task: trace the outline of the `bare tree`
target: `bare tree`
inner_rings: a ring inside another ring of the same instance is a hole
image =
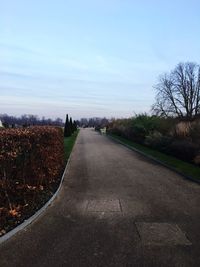
[[[33,115],[29,114],[30,115],[25,114],[20,117],[10,116],[6,114],[0,114],[0,119],[5,126],[6,124],[6,127],[9,127],[9,125],[19,126],[38,125],[49,125],[62,126],[64,125],[62,119],[58,118],[55,119],[57,120],[48,119],[44,117],[43,116],[41,120],[37,115]]]
[[[189,119],[193,118],[200,113],[200,66],[196,64],[191,62],[185,63],[179,63],[175,69],[168,74],[165,74],[159,77],[159,83],[155,87],[157,93],[156,96],[156,101],[152,108],[152,109],[157,115],[168,116],[177,116],[181,118],[185,117]]]

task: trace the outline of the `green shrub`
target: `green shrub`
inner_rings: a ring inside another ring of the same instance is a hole
[[[117,135],[138,143],[143,144],[159,151],[170,154],[174,156],[183,160],[199,164],[199,156],[197,157],[200,153],[200,134],[200,121],[197,120],[191,123],[190,132],[186,136],[182,135],[182,136],[176,134],[176,129],[181,127],[179,126],[184,126],[184,123],[181,124],[180,120],[173,118],[166,118],[155,116],[149,116],[146,114],[140,114],[128,119],[123,119],[113,120],[108,126],[108,133],[116,134]]]
[[[144,144],[154,149],[156,149],[162,152],[166,152],[166,151],[168,147],[171,143],[173,139],[169,136],[164,136],[159,132],[156,131],[151,134],[147,136],[146,136]]]
[[[147,131],[144,126],[145,125],[139,124],[134,124],[132,128],[131,139],[137,142],[142,143],[143,143],[144,140],[147,133]]]

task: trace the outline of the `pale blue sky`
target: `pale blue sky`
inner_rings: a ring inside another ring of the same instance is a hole
[[[95,116],[120,117],[132,116],[134,112],[142,112],[149,111],[155,96],[153,86],[160,74],[171,69],[181,61],[194,61],[200,64],[200,0],[194,0],[187,1],[181,0],[166,1],[156,0],[75,0],[71,1],[63,0],[0,0],[0,113],[6,113],[14,115],[27,114],[33,114],[55,118],[59,116],[63,119],[67,112],[75,118]]]

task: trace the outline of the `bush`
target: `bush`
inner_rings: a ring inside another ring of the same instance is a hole
[[[23,129],[7,129],[0,131],[0,211],[2,208],[7,215],[3,218],[12,219],[8,216],[21,216],[20,213],[22,209],[30,210],[34,207],[37,208],[41,201],[36,196],[41,195],[41,191],[45,202],[48,194],[50,196],[56,188],[60,180],[64,165],[64,147],[63,132],[61,128],[47,126],[41,127],[37,126]],[[17,220],[12,223],[18,223],[18,218]],[[0,222],[0,230],[2,226]]]
[[[155,116],[149,116],[146,114],[139,114],[129,119],[123,119],[113,120],[108,126],[108,132],[130,139],[132,141],[138,142],[140,143],[144,143],[146,136],[150,135],[156,131],[161,133],[162,134],[167,134],[175,123],[175,119],[167,119]]]
[[[31,127],[23,129],[5,129],[0,131],[0,236],[30,216],[48,200],[56,189],[59,184],[64,165],[64,143],[63,132],[61,128],[43,126],[45,127]]]
[[[164,136],[159,132],[156,131],[151,134],[147,136],[146,136],[144,144],[154,149],[156,149],[162,152],[166,152],[166,151],[168,147],[171,143],[172,142],[172,138],[168,136]]]
[[[196,121],[195,121],[191,124],[190,131],[189,135],[192,141],[199,144],[200,146],[200,121],[198,120]]]
[[[198,145],[195,144],[186,140],[175,140],[177,141],[173,141],[168,147],[166,152],[172,155],[185,161],[193,162],[198,152]]]
[[[200,165],[200,120],[198,119],[192,122],[188,122],[186,121],[182,122],[176,118],[166,118],[155,116],[149,116],[146,114],[140,114],[128,119],[119,119],[111,121],[108,126],[108,133],[115,134],[122,137],[129,139],[131,141],[146,145],[152,148],[160,151],[174,156],[180,159],[194,163]]]
[[[31,184],[44,183],[48,183],[54,180],[60,173],[63,167],[64,144],[63,137],[63,133],[61,128],[50,127],[32,127],[24,129],[6,129],[0,132],[0,179],[4,178],[8,179],[13,180],[13,178],[18,179],[24,179],[27,183]]]
[[[132,128],[131,138],[132,140],[137,142],[139,143],[143,143],[146,135],[147,133],[145,127],[141,124],[135,124]]]

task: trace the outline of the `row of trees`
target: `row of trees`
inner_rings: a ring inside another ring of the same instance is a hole
[[[83,127],[96,127],[100,126],[102,127],[106,126],[109,122],[110,121],[106,118],[92,117],[94,118],[81,118],[81,119],[76,121],[78,126]]]
[[[66,118],[64,129],[64,137],[68,137],[72,135],[77,129],[77,125],[76,121],[72,121],[72,120],[71,116],[69,120],[69,117],[67,113]]]
[[[10,116],[6,114],[0,114],[0,120],[1,120],[4,127],[7,128],[12,127],[16,127],[23,126],[23,127],[35,125],[39,126],[44,125],[58,126],[63,127],[64,125],[64,124],[61,118],[56,118],[58,119],[53,120],[49,118],[44,118],[46,117],[39,118],[38,116],[29,114],[25,114],[19,117],[11,116]]]

